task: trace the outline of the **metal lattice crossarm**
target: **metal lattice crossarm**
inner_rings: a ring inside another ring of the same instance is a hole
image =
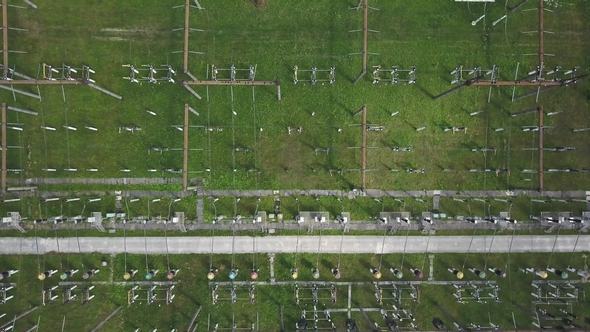
[[[280,102],[281,98],[280,80],[277,74],[275,81],[256,81],[253,76],[252,69],[253,69],[255,74],[255,68],[250,68],[244,70],[249,70],[250,74],[248,79],[240,80],[235,79],[223,80],[198,80],[194,79],[181,81],[180,84],[188,90],[192,94],[199,99],[202,97],[191,87],[194,86],[261,86],[276,86],[277,90],[277,98]]]
[[[526,55],[538,55],[538,64],[535,70],[529,72],[527,76],[521,79],[517,79],[519,67],[517,63],[515,81],[502,81],[498,80],[498,67],[493,66],[492,70],[486,71],[482,71],[481,67],[476,67],[472,70],[464,70],[462,65],[458,67],[450,73],[454,78],[450,83],[455,84],[462,83],[434,97],[435,100],[469,86],[533,86],[538,87],[535,91],[527,92],[514,98],[514,91],[512,101],[533,95],[537,95],[537,102],[540,93],[553,88],[567,86],[580,80],[588,75],[574,76],[580,67],[576,67],[563,73],[565,77],[559,78],[558,74],[563,67],[557,66],[552,70],[545,72],[545,55],[551,55],[544,52],[544,33],[553,33],[544,29],[544,0],[539,0],[538,11],[538,30],[532,31],[527,33],[539,33],[538,52]],[[525,4],[529,0],[523,0],[514,7],[507,10],[507,14],[492,23],[493,27],[506,18],[508,14],[512,13]],[[489,2],[485,0],[456,0],[456,2]],[[463,80],[463,73],[473,76],[469,79]],[[478,23],[485,15],[472,22],[472,26]],[[484,77],[491,76],[489,80]],[[549,76],[548,79],[543,76]]]
[[[3,75],[0,78],[0,88],[24,95],[32,98],[41,99],[40,95],[14,88],[14,85],[76,85],[80,84],[87,85],[93,88],[118,99],[122,99],[122,96],[118,95],[95,84],[94,80],[89,77],[96,72],[84,64],[81,68],[74,68],[65,64],[60,68],[53,67],[44,63],[42,64],[43,80],[39,80],[17,72],[14,68],[10,68],[8,58],[8,53],[27,53],[19,51],[11,51],[8,47],[8,23],[7,0],[2,0],[2,20],[3,46],[2,50],[3,56],[3,61],[1,66]],[[29,0],[23,1],[36,10],[37,6]],[[72,75],[77,73],[81,70],[81,77],[73,77]],[[53,78],[54,74],[61,74],[61,78]],[[14,80],[15,76],[23,79]],[[23,31],[28,31],[25,29],[13,29]]]

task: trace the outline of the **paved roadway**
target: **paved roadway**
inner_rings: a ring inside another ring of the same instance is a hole
[[[590,235],[560,235],[558,239],[553,235],[542,235],[540,236],[477,236],[473,237],[469,236],[411,236],[407,238],[403,236],[388,236],[383,243],[383,236],[345,236],[343,240],[341,236],[300,236],[277,236],[255,237],[240,236],[232,237],[170,237],[166,238],[162,237],[104,237],[56,238],[0,238],[0,254],[42,254],[46,252],[77,253],[89,253],[96,252],[108,254],[124,252],[142,254],[165,254],[167,250],[171,254],[187,254],[232,253],[232,246],[235,253],[252,253],[255,247],[257,253],[294,253],[298,245],[298,252],[317,253],[319,244],[322,253],[339,253],[342,245],[342,253],[361,254],[400,253],[404,252],[411,253],[422,253],[426,251],[433,253],[484,253],[489,251],[498,253],[517,252],[551,252],[555,244],[554,252],[590,251]]]

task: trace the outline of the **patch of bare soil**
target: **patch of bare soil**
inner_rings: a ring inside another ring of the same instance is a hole
[[[255,6],[259,8],[265,6],[267,4],[267,0],[250,0]]]

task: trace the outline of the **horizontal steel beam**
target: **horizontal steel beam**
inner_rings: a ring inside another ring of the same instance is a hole
[[[564,84],[560,81],[540,81],[536,82],[526,81],[498,81],[494,82],[486,81],[480,81],[476,82],[473,82],[468,85],[477,86],[559,86]]]
[[[247,85],[251,86],[272,85],[276,85],[280,84],[276,81],[183,81],[182,84],[185,85]]]
[[[84,84],[84,82],[76,80],[57,80],[53,81],[49,80],[0,80],[0,85],[73,85]]]

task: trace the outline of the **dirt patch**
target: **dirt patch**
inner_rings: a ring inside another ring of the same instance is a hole
[[[267,2],[267,0],[250,0],[252,4],[253,4],[258,8],[265,6],[266,6]]]
[[[114,34],[125,35],[146,34],[154,34],[158,31],[146,29],[130,29],[110,28],[104,28],[100,30],[102,32]]]
[[[96,36],[92,37],[98,40],[111,41],[126,41],[129,39],[118,37],[101,37]]]

